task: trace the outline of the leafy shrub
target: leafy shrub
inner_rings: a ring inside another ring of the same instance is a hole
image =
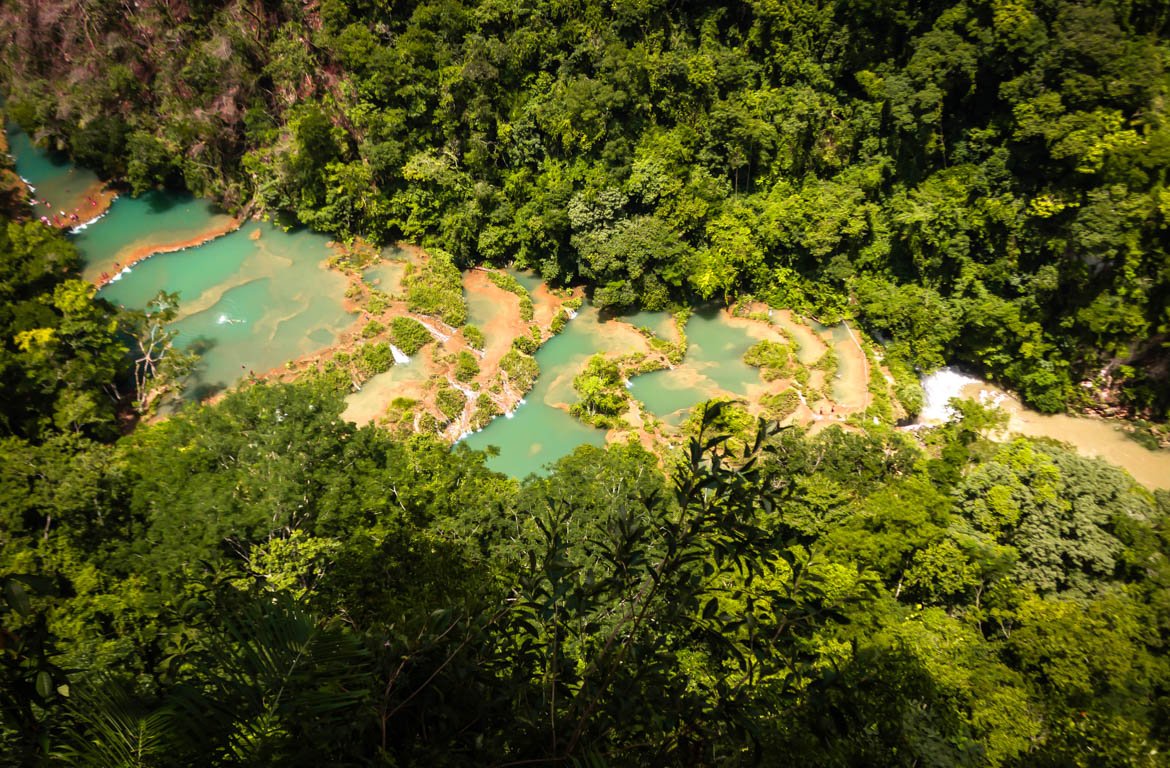
[[[468,345],[476,349],[483,350],[486,344],[486,339],[483,332],[477,326],[471,325],[465,325],[462,329],[463,336]]]
[[[438,317],[448,324],[456,327],[461,326],[466,322],[467,310],[462,288],[462,274],[455,265],[450,254],[440,249],[434,249],[421,269],[416,270],[404,278],[408,308],[413,311]]]
[[[683,432],[696,437],[704,426],[704,413],[706,407],[706,434],[725,434],[730,436],[728,447],[734,452],[739,452],[755,435],[756,421],[740,403],[723,398],[716,398],[704,404],[698,404],[692,408],[683,424]]]
[[[769,340],[764,340],[757,343],[747,350],[743,358],[745,363],[762,369],[762,377],[767,381],[778,379],[785,375],[791,366],[792,360],[791,350],[788,345]]]
[[[374,337],[384,332],[386,329],[385,325],[376,320],[372,320],[361,330],[361,336],[366,339]]]
[[[441,426],[433,414],[428,411],[425,411],[418,415],[416,421],[419,434],[435,433],[440,431]]]
[[[431,333],[418,321],[409,317],[401,316],[394,318],[391,322],[391,340],[405,355],[413,355],[433,339]]]
[[[382,425],[386,427],[395,434],[405,436],[413,433],[414,429],[415,415],[417,411],[418,401],[412,398],[396,397],[389,405],[381,420]]]
[[[658,337],[649,329],[643,328],[639,328],[645,338],[646,338],[651,349],[665,356],[670,364],[677,365],[681,363],[685,356],[686,347],[685,342],[676,344]]]
[[[389,344],[385,342],[364,345],[358,350],[357,357],[358,369],[365,378],[387,371],[394,366],[393,354]]]
[[[369,297],[365,308],[372,314],[380,314],[386,310],[389,306],[391,301],[389,295],[384,292],[377,289],[370,289]]]
[[[445,385],[437,391],[436,404],[439,410],[446,418],[449,424],[461,415],[466,404],[467,397],[459,390],[449,385]]]
[[[624,385],[619,365],[601,354],[591,356],[584,371],[574,379],[573,386],[581,399],[571,407],[570,413],[588,423],[602,427],[610,427],[616,423],[616,417],[627,409],[629,401],[629,395]]]
[[[524,354],[516,349],[512,349],[501,359],[500,366],[516,390],[524,392],[531,388],[539,374],[539,365],[533,357]]]
[[[502,412],[498,405],[489,397],[481,395],[477,400],[471,419],[470,427],[474,430],[481,429],[497,416],[501,415]]]
[[[455,370],[455,378],[462,382],[468,382],[477,376],[481,370],[477,360],[473,354],[466,350],[461,350],[458,354]]]
[[[799,395],[793,388],[788,388],[779,393],[764,395],[760,400],[761,405],[766,409],[768,418],[775,420],[781,420],[794,413],[800,403]]]
[[[862,348],[868,363],[868,378],[867,389],[871,396],[869,405],[863,415],[870,417],[876,417],[881,421],[887,423],[892,422],[895,417],[894,407],[887,381],[872,347],[872,341],[862,336],[863,340]]]
[[[925,396],[921,383],[912,365],[901,355],[887,353],[884,363],[895,381],[894,388],[896,398],[911,418],[916,417],[923,408]]]
[[[814,364],[813,367],[824,372],[826,381],[831,379],[836,375],[839,364],[838,355],[834,347],[828,347],[825,352]]]
[[[541,338],[539,329],[535,326],[530,326],[528,335],[520,336],[513,340],[513,347],[523,353],[530,355],[534,354],[540,346]]]
[[[303,381],[311,382],[324,389],[344,396],[352,391],[353,387],[352,379],[346,370],[338,365],[335,360],[329,360],[319,369],[311,369],[304,374]]]

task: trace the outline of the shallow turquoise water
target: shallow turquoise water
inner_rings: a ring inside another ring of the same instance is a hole
[[[158,254],[136,265],[102,290],[101,296],[127,307],[141,308],[161,290],[179,293],[181,314],[175,326],[180,344],[201,351],[202,357],[188,395],[200,398],[231,385],[253,372],[260,373],[333,343],[354,318],[342,306],[347,280],[322,266],[328,254],[325,237],[304,231],[286,233],[270,225],[250,222],[237,231],[186,251]],[[594,308],[588,307],[535,354],[543,373],[511,418],[499,418],[465,441],[473,448],[500,447],[500,455],[489,459],[490,467],[517,477],[541,470],[583,444],[604,445],[605,432],[574,420],[566,410],[577,399],[571,381],[594,352],[625,353],[629,335],[611,333]],[[117,200],[106,217],[75,236],[90,280],[143,250],[177,246],[225,224],[227,216],[204,201],[161,192]],[[639,376],[633,391],[656,414],[678,424],[691,406],[724,390],[740,394],[759,380],[757,371],[740,360],[753,341],[714,313],[692,315],[686,330],[692,347],[680,369]],[[15,132],[10,136],[19,171],[38,188],[38,194],[67,209],[98,177],[33,148],[25,135]],[[363,413],[397,387],[416,383],[422,368],[405,364],[375,378],[350,400],[350,411]],[[392,249],[385,254],[389,260],[365,272],[365,279],[392,293],[399,285],[404,267]],[[641,312],[618,320],[649,328],[662,338],[675,339],[672,317],[662,312]],[[469,301],[470,321],[485,328],[498,314],[501,307],[479,295]],[[531,294],[543,281],[532,273],[508,270]]]
[[[211,203],[188,194],[154,191],[135,198],[124,196],[114,202],[106,216],[76,234],[73,239],[83,258],[82,278],[93,281],[104,273],[115,274],[137,251],[169,249],[228,225],[231,218]]]
[[[125,272],[99,292],[102,297],[128,308],[143,308],[160,290],[179,293],[181,314],[175,325],[179,343],[203,354],[187,393],[198,398],[227,387],[253,372],[258,374],[333,343],[354,318],[342,306],[347,279],[325,268],[327,238],[307,231],[285,232],[271,225],[252,222],[237,231],[200,246],[153,256]],[[177,246],[226,226],[230,217],[207,202],[180,194],[152,192],[137,198],[119,198],[107,215],[73,236],[84,260],[83,277],[92,280],[137,254]],[[13,127],[7,133],[18,172],[36,187],[33,197],[53,203],[52,211],[80,209],[79,218],[85,221],[85,193],[100,180],[94,173],[72,165],[66,158],[37,149],[24,133]]]
[[[394,398],[401,395],[406,384],[426,381],[427,377],[425,367],[415,359],[408,362],[398,363],[387,371],[373,376],[362,385],[361,390],[346,396],[346,407],[341,417],[358,424],[366,424],[381,416]]]
[[[681,364],[670,370],[657,371],[632,378],[631,394],[645,405],[646,409],[655,416],[677,426],[681,424],[690,408],[696,404],[718,396],[748,397],[751,388],[762,383],[759,371],[743,362],[743,355],[756,341],[741,330],[729,324],[725,313],[708,311],[692,315],[685,327],[689,344],[686,357]]]
[[[544,283],[543,279],[534,273],[520,270],[513,268],[508,268],[505,271],[517,279],[520,284],[531,294]]]
[[[586,306],[559,336],[546,343],[535,355],[541,366],[541,377],[512,418],[498,418],[482,431],[466,439],[470,446],[481,450],[491,444],[500,447],[500,455],[489,459],[490,467],[514,476],[523,476],[561,458],[580,444],[604,445],[604,432],[580,423],[559,406],[569,406],[577,400],[571,381],[584,366],[589,356],[597,352],[624,353],[622,336],[608,333],[595,308]],[[693,314],[685,329],[691,344],[685,361],[673,370],[658,371],[633,378],[630,391],[653,415],[675,425],[681,424],[691,406],[722,394],[746,396],[750,387],[761,383],[758,370],[742,362],[742,355],[755,340],[729,324],[724,313]],[[642,313],[613,320],[663,328],[670,318],[664,313]]]
[[[243,234],[256,225],[248,225],[240,231],[195,249],[169,254],[160,254],[136,265],[133,269],[102,289],[99,294],[114,303],[133,308],[141,308],[161,290],[179,292],[183,310],[189,312],[201,298],[206,301],[212,298],[209,292],[227,282],[240,272],[250,251],[238,241],[247,239]]]
[[[76,211],[81,222],[92,218],[92,213],[86,214],[91,207],[84,194],[101,180],[90,170],[75,166],[62,154],[48,152],[35,146],[28,135],[15,126],[7,126],[6,130],[10,153],[14,156],[17,173],[36,188],[31,196],[39,201],[46,201],[52,204],[48,208],[41,202],[36,208],[38,216],[47,215],[51,218],[62,210],[69,214]]]
[[[382,261],[366,269],[363,273],[363,279],[370,285],[377,288],[383,292],[393,296],[400,293],[402,280],[405,274],[407,263],[407,254],[399,248],[391,246],[382,250]]]
[[[684,370],[677,368],[673,370],[661,370],[635,377],[631,382],[631,395],[642,403],[649,412],[668,423],[678,426],[683,422],[691,407],[718,394],[713,385],[707,379],[696,384]]]
[[[810,320],[810,326],[837,350],[837,368],[830,384],[832,397],[836,402],[852,407],[862,407],[864,403],[864,393],[867,385],[864,365],[856,354],[856,345],[850,335],[850,331],[843,322],[833,326],[826,326]]]
[[[386,262],[367,268],[363,273],[363,279],[370,285],[390,295],[396,295],[401,290],[401,282],[405,272],[405,263]]]
[[[838,367],[832,385],[832,397],[839,403],[854,407],[863,407],[865,403],[865,393],[868,383],[866,376],[867,371],[862,358],[856,354],[857,344],[850,335],[849,329],[843,323],[832,328],[834,346],[838,351]]]
[[[672,342],[677,340],[677,335],[673,318],[671,314],[663,311],[641,311],[633,314],[625,315],[616,318],[632,325],[636,328],[647,328],[660,338]]]
[[[692,366],[714,382],[719,387],[734,395],[746,396],[750,387],[761,384],[759,370],[743,362],[743,355],[756,341],[742,330],[729,324],[725,313],[707,310],[693,314],[687,324],[686,329],[689,345],[685,365]]]
[[[492,295],[479,292],[470,293],[464,290],[464,299],[468,310],[467,323],[475,326],[482,330],[486,328],[503,313],[509,309],[509,303],[499,301]]]
[[[585,308],[563,331],[540,348],[535,355],[542,372],[533,388],[511,418],[499,417],[481,431],[465,439],[470,447],[483,450],[491,444],[500,448],[500,455],[488,459],[488,467],[516,477],[544,471],[545,467],[568,454],[579,445],[588,444],[602,446],[605,442],[605,431],[581,423],[556,405],[568,406],[577,400],[571,381],[584,366],[589,356],[599,351],[615,351],[600,326],[595,309]]]
[[[344,277],[325,268],[327,238],[304,230],[288,233],[270,225],[250,222],[239,230],[195,249],[153,256],[101,290],[100,295],[119,305],[141,308],[161,290],[179,292],[181,316],[175,326],[180,344],[200,350],[203,355],[188,394],[200,398],[233,384],[253,372],[258,374],[333,343],[354,318],[341,306],[347,284]]]

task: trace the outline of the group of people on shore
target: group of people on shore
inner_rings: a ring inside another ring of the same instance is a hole
[[[79,214],[80,208],[76,208],[71,213],[61,210],[50,215],[43,215],[39,217],[40,222],[47,226],[62,227],[70,224],[80,222],[80,218]],[[30,199],[29,204],[35,207],[42,204],[51,211],[52,207],[51,202],[44,200]],[[98,202],[95,198],[87,196],[86,199],[90,206],[95,208],[98,206]]]
[[[112,280],[112,276],[109,272],[103,271],[100,276],[98,283],[99,287],[104,285]],[[117,275],[121,270],[121,266],[119,262],[114,262],[114,275]]]

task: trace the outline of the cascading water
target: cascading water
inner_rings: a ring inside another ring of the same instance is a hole
[[[1008,418],[1005,435],[1051,438],[1068,443],[1083,455],[1099,457],[1126,470],[1139,482],[1150,488],[1170,488],[1170,451],[1151,450],[1137,443],[1125,434],[1120,423],[1102,419],[1068,414],[1040,414],[1023,405],[1015,396],[993,385],[968,375],[953,367],[946,367],[922,379],[925,396],[925,405],[914,428],[939,425],[953,418],[954,414],[948,404],[952,398],[966,395],[985,405],[1002,409]]]
[[[408,365],[412,359],[396,346],[391,345],[391,350],[394,361],[396,365]]]
[[[441,332],[433,325],[417,317],[413,318],[426,328],[431,335],[441,342],[446,343],[451,337],[451,335]]]
[[[955,414],[949,403],[951,399],[961,396],[961,391],[965,386],[983,383],[978,379],[970,376],[951,366],[947,366],[921,379],[924,395],[924,404],[918,418],[918,425],[935,426],[950,421]]]

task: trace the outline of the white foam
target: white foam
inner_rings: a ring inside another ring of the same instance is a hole
[[[68,230],[69,234],[75,234],[85,230],[91,225],[97,222],[108,214],[112,207],[113,202],[117,200],[116,196],[111,202],[111,206],[98,215]]]
[[[414,318],[430,332],[435,338],[444,343],[450,339],[450,335],[443,333],[429,323],[418,318]]]
[[[463,393],[465,397],[469,402],[473,402],[478,399],[480,393],[468,387],[450,379],[447,381],[456,389]]]
[[[411,358],[401,350],[395,346],[391,344],[391,351],[395,364],[400,365],[405,365],[411,363]]]
[[[527,403],[526,399],[521,398],[516,404],[512,411],[507,412],[503,415],[508,419],[512,419],[521,406]]]
[[[970,384],[981,384],[981,380],[965,374],[953,367],[947,366],[925,377],[921,381],[924,392],[924,404],[918,419],[919,424],[928,425],[935,425],[949,422],[955,415],[954,411],[949,405],[950,400],[961,395],[962,388]]]

